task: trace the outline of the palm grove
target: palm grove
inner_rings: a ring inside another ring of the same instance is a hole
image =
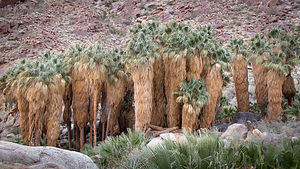
[[[268,110],[262,114],[267,120],[281,120],[282,114],[282,94],[289,100],[289,105],[296,91],[290,72],[299,62],[299,28],[290,34],[278,29],[269,30],[266,34],[258,34],[247,43],[240,39],[232,40],[228,48],[230,52],[224,48],[224,44],[217,40],[211,26],[201,26],[194,28],[186,24],[174,22],[163,24],[151,22],[144,25],[135,25],[130,32],[130,38],[123,49],[108,49],[98,45],[87,47],[77,45],[65,53],[59,55],[48,52],[33,60],[23,60],[17,63],[1,77],[1,90],[7,101],[16,101],[20,117],[22,140],[34,146],[40,145],[40,140],[45,137],[48,145],[56,146],[60,133],[60,118],[63,117],[68,129],[69,146],[72,147],[71,141],[76,142],[76,147],[79,151],[85,143],[87,125],[89,124],[90,134],[89,143],[95,146],[97,140],[103,140],[109,135],[117,135],[126,128],[133,128],[137,130],[147,130],[150,124],[165,127],[180,127],[190,130],[211,127],[214,123],[216,113],[222,94],[223,81],[221,72],[225,70],[232,70],[234,80],[239,111],[249,111],[248,76],[248,64],[252,63],[256,88],[255,92],[258,104],[267,106]],[[74,127],[73,133],[71,135],[71,125],[73,121]],[[100,115],[100,122],[97,129],[97,119]],[[135,116],[131,119],[127,115],[131,113]]]

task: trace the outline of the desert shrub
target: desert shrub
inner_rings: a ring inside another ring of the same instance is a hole
[[[296,121],[300,119],[300,95],[299,91],[297,91],[294,99],[295,99],[291,106],[288,106],[284,111],[287,117],[291,119],[296,120]]]
[[[203,134],[196,134],[186,135],[187,141],[182,143],[178,143],[170,141],[165,141],[165,143],[155,148],[144,148],[138,151],[133,152],[132,156],[127,156],[126,160],[121,161],[122,168],[156,168],[160,169],[185,168],[295,168],[299,167],[299,160],[300,141],[298,140],[294,141],[290,140],[285,141],[276,147],[262,142],[259,143],[251,142],[240,145],[234,145],[226,146],[221,138],[215,133],[207,133]]]
[[[87,155],[91,156],[92,158],[100,168],[112,168],[117,167],[120,163],[120,161],[131,153],[134,149],[138,149],[147,143],[148,141],[144,136],[144,132],[132,132],[129,128],[127,134],[122,133],[120,136],[114,137],[110,137],[106,140],[103,142],[101,142],[92,152],[91,147],[87,146],[83,152]]]

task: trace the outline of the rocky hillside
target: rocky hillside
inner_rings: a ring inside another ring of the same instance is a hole
[[[167,22],[173,20],[189,23],[191,25],[212,25],[216,30],[217,38],[225,42],[233,38],[243,38],[246,40],[252,37],[257,33],[264,32],[270,28],[277,27],[287,30],[300,24],[300,0],[271,0],[267,1],[257,0],[206,0],[202,1],[188,0],[178,0],[180,1],[166,0],[155,1],[147,0],[104,0],[100,1],[88,0],[67,0],[63,1],[43,0],[27,0],[24,2],[18,2],[13,5],[8,5],[0,9],[0,75],[16,60],[23,58],[36,58],[40,52],[47,50],[62,52],[66,50],[71,46],[78,43],[88,45],[93,44],[97,42],[108,47],[118,47],[126,45],[129,30],[134,24],[141,23],[151,20],[156,20],[160,22]],[[19,125],[17,117],[9,113],[5,113],[0,116],[0,126],[1,140],[5,137],[14,137],[19,134],[20,130],[15,130]],[[223,94],[229,101],[231,105],[236,105],[235,94],[233,83],[229,83],[223,92]],[[250,74],[249,73],[250,88],[250,101],[255,103],[254,84],[253,75],[249,66]],[[300,68],[298,66],[291,75],[295,78],[295,83],[299,88],[300,76]]]

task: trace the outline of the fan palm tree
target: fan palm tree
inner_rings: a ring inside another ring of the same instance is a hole
[[[229,69],[230,67],[229,63],[231,60],[231,55],[223,48],[221,43],[214,38],[212,38],[207,40],[202,43],[202,48],[201,52],[204,57],[205,64],[204,69],[202,75],[205,80],[206,89],[210,95],[210,99],[208,104],[204,107],[204,109],[201,120],[200,127],[203,128],[207,128],[211,127],[214,123],[216,113],[220,99],[222,95],[222,91],[223,81],[221,73],[222,68],[223,69]]]
[[[262,65],[262,61],[264,60],[264,55],[266,55],[266,51],[268,51],[269,50],[268,43],[267,39],[262,35],[257,34],[254,38],[251,39],[251,49],[253,53],[252,58],[252,64],[254,76],[255,88],[255,92],[257,103],[261,105],[267,105],[268,100],[267,89],[267,80],[266,80],[268,69]]]
[[[181,83],[180,84],[179,91],[173,94],[178,95],[176,101],[179,103],[183,104],[182,115],[182,127],[188,130],[194,130],[198,128],[198,116],[201,111],[201,110],[209,101],[209,93],[206,91],[205,84],[203,80],[204,79],[194,80],[192,76],[189,81]]]
[[[293,58],[287,57],[288,52],[284,52],[290,47],[289,43],[286,39],[286,33],[279,29],[270,29],[266,36],[268,38],[270,50],[268,52],[269,54],[267,58],[263,61],[263,65],[269,69],[267,76],[268,96],[268,120],[281,120],[282,116],[282,109],[281,105],[282,99],[282,88],[285,81],[285,76],[284,74],[289,72],[298,62],[299,64],[299,58]]]
[[[132,76],[134,83],[134,89],[135,111],[135,130],[146,130],[148,127],[151,121],[153,110],[153,81],[154,75],[153,64],[156,58],[160,58],[159,49],[159,42],[157,41],[158,37],[159,30],[158,23],[150,22],[144,26],[139,25],[135,27],[131,30],[131,39],[127,45],[127,50],[129,57],[126,59],[128,67],[132,70]]]
[[[62,96],[64,92],[64,88],[65,84],[68,79],[68,75],[65,73],[66,69],[63,65],[62,58],[59,56],[54,56],[48,51],[36,60],[28,61],[21,61],[21,65],[17,65],[11,69],[16,71],[17,75],[11,78],[6,80],[8,82],[13,82],[10,88],[16,86],[17,90],[17,94],[16,99],[18,103],[21,114],[22,118],[21,123],[22,137],[25,141],[29,141],[29,145],[39,145],[43,130],[41,129],[45,126],[47,133],[47,144],[49,145],[56,146],[56,141],[58,138],[60,132],[59,119],[61,113],[62,105],[60,104],[56,105],[56,102],[62,102]],[[55,107],[48,111],[48,107],[55,106]],[[55,101],[51,101],[50,98],[55,99]],[[49,125],[44,124],[46,121]],[[10,72],[6,73],[10,75]],[[59,88],[55,87],[59,85]],[[26,107],[20,107],[22,105]],[[49,131],[52,134],[48,134]],[[27,122],[23,120],[28,120]]]
[[[247,61],[245,57],[246,54],[246,50],[244,45],[244,41],[241,39],[234,39],[230,44],[230,48],[232,49],[232,53],[234,53],[233,63],[233,75],[236,93],[238,107],[238,111],[244,112],[248,112],[249,110],[249,102],[248,81],[248,70]]]

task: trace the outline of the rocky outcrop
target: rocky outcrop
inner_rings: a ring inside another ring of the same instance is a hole
[[[10,163],[18,163],[26,165],[29,168],[43,168],[44,165],[47,168],[59,168],[72,169],[76,168],[85,169],[96,169],[98,168],[91,159],[87,156],[78,152],[70,151],[48,146],[40,147],[31,147],[4,141],[0,141],[0,162],[12,164]]]

